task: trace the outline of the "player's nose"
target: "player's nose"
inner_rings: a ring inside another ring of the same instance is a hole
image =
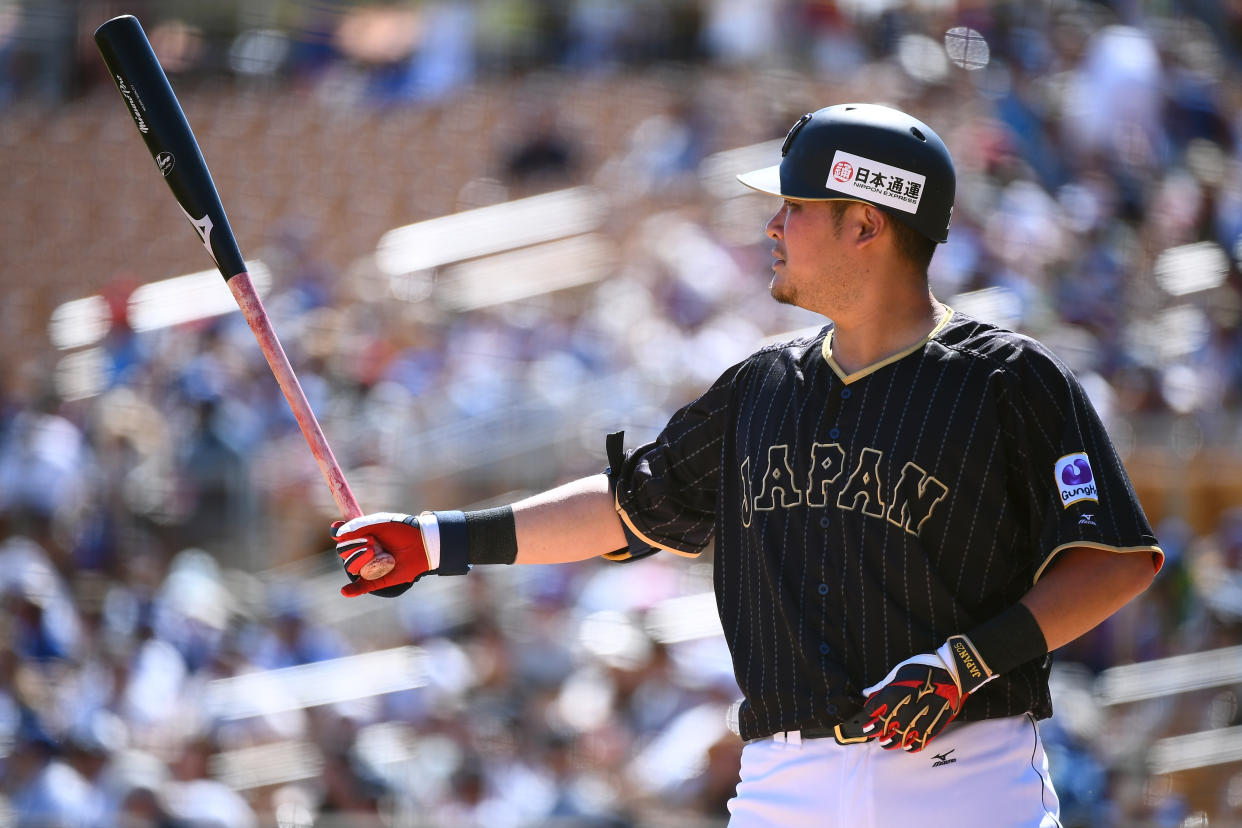
[[[787,205],[783,204],[780,208],[772,217],[768,222],[765,228],[765,234],[770,238],[777,240],[783,236],[783,228],[787,212]]]

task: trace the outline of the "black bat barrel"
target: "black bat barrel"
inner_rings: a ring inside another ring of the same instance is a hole
[[[139,131],[159,169],[203,244],[226,280],[247,269],[208,168],[186,117],[139,21],[133,15],[123,15],[105,22],[94,33],[95,42]]]

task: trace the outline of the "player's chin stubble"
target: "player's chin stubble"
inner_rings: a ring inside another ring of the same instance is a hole
[[[792,305],[797,305],[797,298],[796,291],[793,287],[786,284],[782,284],[778,282],[778,275],[774,274],[769,285],[769,291],[774,300],[781,304]]]

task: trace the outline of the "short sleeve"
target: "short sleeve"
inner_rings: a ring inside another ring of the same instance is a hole
[[[1128,474],[1106,430],[1080,383],[1068,368],[1043,346],[1030,339],[1006,361],[1002,418],[1006,423],[1007,454],[1012,474],[1010,490],[1028,504],[1028,531],[1036,558],[1032,582],[1037,581],[1057,554],[1071,547],[1086,547],[1150,555],[1157,571],[1163,563],[1163,553],[1138,500]]]
[[[686,556],[697,556],[711,542],[714,532],[724,439],[734,384],[744,362],[724,373],[703,395],[674,414],[656,440],[641,449],[626,464],[616,486],[616,504],[619,515],[628,528],[644,542],[654,547]]]

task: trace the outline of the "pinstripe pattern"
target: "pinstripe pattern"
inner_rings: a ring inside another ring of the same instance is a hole
[[[676,414],[618,487],[617,506],[640,537],[656,546],[693,556],[714,540],[716,601],[745,700],[739,718],[744,739],[814,725],[829,726],[853,714],[861,705],[860,689],[883,677],[901,659],[937,648],[950,634],[963,632],[1014,603],[1028,590],[1056,551],[1078,544],[1159,555],[1155,538],[1105,430],[1075,378],[1046,348],[1029,338],[955,314],[925,342],[903,355],[847,376],[832,359],[826,329],[816,336],[763,349],[723,374],[703,396]],[[1040,718],[1052,714],[1047,688],[1048,663],[1031,662],[986,685],[968,701],[960,717],[967,720],[1031,713]],[[1059,460],[1078,452],[1088,456],[1099,498],[1063,505],[1054,469]]]

